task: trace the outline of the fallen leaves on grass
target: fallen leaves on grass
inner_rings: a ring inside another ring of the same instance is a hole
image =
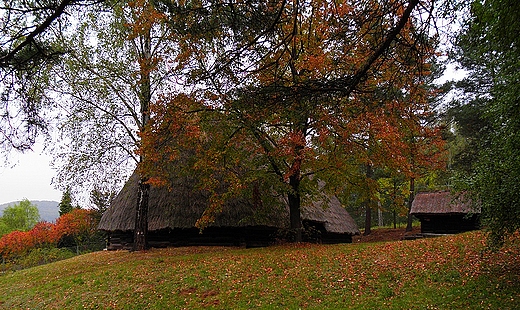
[[[0,277],[0,295],[5,305],[15,307],[77,308],[82,306],[118,309],[161,308],[307,308],[430,308],[493,307],[506,308],[520,300],[518,293],[520,278],[520,239],[517,235],[499,252],[486,252],[484,232],[473,232],[466,234],[438,238],[363,245],[313,245],[307,244],[287,245],[258,249],[207,247],[171,248],[142,252],[99,252],[32,270],[27,270]],[[45,304],[37,302],[49,286],[53,288],[53,296],[44,296]],[[20,292],[18,298],[7,294],[7,290]],[[478,304],[478,300],[487,300],[485,305]]]

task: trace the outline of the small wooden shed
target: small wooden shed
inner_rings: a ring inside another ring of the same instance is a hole
[[[451,234],[480,229],[480,207],[469,199],[466,199],[463,193],[453,194],[449,191],[438,191],[436,192],[428,192],[418,193],[415,197],[411,209],[411,214],[418,218],[421,223],[421,233],[444,234]]]
[[[282,202],[277,206],[265,206],[243,198],[238,198],[225,204],[222,211],[210,225],[201,232],[194,226],[208,205],[208,195],[195,188],[194,182],[179,179],[172,189],[151,187],[149,199],[149,246],[156,247],[194,245],[230,245],[265,246],[275,241],[280,231],[289,227],[289,210],[287,205]],[[312,227],[313,235],[307,240],[325,243],[352,243],[352,235],[360,234],[357,225],[335,196],[325,196],[322,200],[302,205],[302,221],[305,227]],[[138,175],[134,173],[121,191],[116,197],[101,219],[98,228],[109,233],[108,249],[126,249],[132,247],[137,201]]]

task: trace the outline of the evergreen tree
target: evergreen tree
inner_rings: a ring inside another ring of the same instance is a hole
[[[72,205],[72,196],[68,187],[64,193],[63,192],[62,198],[58,206],[59,208],[59,215],[61,216],[70,212],[75,208]]]
[[[458,40],[460,62],[469,73],[466,79],[458,84],[465,94],[460,102],[467,113],[465,119],[457,118],[460,129],[475,133],[478,139],[466,140],[471,147],[465,154],[471,164],[465,166],[467,172],[463,180],[463,188],[470,190],[481,204],[484,224],[491,231],[490,240],[492,245],[500,245],[507,236],[520,229],[520,192],[517,187],[520,182],[520,110],[520,40],[518,34],[520,30],[520,3],[514,0],[476,0],[471,3],[470,10],[471,14]]]

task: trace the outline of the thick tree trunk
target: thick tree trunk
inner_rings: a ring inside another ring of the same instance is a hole
[[[148,213],[149,205],[148,207],[149,197],[150,185],[146,183],[148,179],[144,178],[140,178],[139,183],[139,189],[137,206],[136,213],[136,217],[134,233],[133,251],[143,251],[147,249],[148,245],[147,243],[148,239],[147,237],[148,233]]]
[[[152,68],[151,41],[151,34],[149,29],[139,40],[140,44],[140,91],[139,95],[140,103],[141,123],[140,130],[141,134],[145,131],[146,127],[150,120],[151,85],[150,73]],[[150,185],[147,184],[148,178],[141,175],[139,181],[138,198],[135,223],[133,251],[143,251],[147,249],[148,243],[148,218]],[[145,154],[140,154],[140,162],[144,162],[146,158]]]
[[[288,195],[289,208],[290,216],[290,224],[291,230],[295,231],[295,242],[302,242],[302,233],[301,210],[300,183],[299,173],[289,178],[289,183],[292,190]]]
[[[365,217],[365,224],[364,235],[366,236],[371,234],[371,209],[369,201],[366,201],[365,204],[365,208],[366,212]]]
[[[412,220],[411,209],[414,198],[414,193],[415,189],[414,182],[414,178],[411,178],[410,181],[410,189],[408,203],[408,215],[406,231],[412,231],[413,227],[412,226]]]

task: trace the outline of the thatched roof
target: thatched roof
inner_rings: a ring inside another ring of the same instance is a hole
[[[185,179],[175,183],[171,191],[166,188],[151,187],[149,201],[149,231],[171,228],[193,228],[208,205],[208,195],[195,188],[193,181]],[[281,203],[280,206],[272,207],[259,206],[246,199],[237,198],[224,206],[222,211],[209,227],[229,227],[266,226],[280,228],[289,228],[289,215],[288,206]],[[115,198],[110,207],[103,215],[98,228],[107,231],[130,231],[134,229],[138,190],[138,175],[134,173],[119,194]],[[329,197],[322,201],[302,206],[302,219],[322,223],[328,232],[350,234],[359,234],[358,227],[336,197]]]
[[[327,232],[338,233],[360,234],[357,225],[350,215],[341,204],[338,198],[334,196],[328,196],[321,198],[323,199],[303,206],[301,211],[302,215],[302,220],[308,220],[316,222],[323,223]]]
[[[463,194],[453,194],[449,191],[440,191],[436,192],[430,192],[418,193],[415,197],[411,209],[411,214],[453,214],[457,213],[461,214],[476,213],[480,213],[480,207],[472,202],[470,199],[466,199]]]

